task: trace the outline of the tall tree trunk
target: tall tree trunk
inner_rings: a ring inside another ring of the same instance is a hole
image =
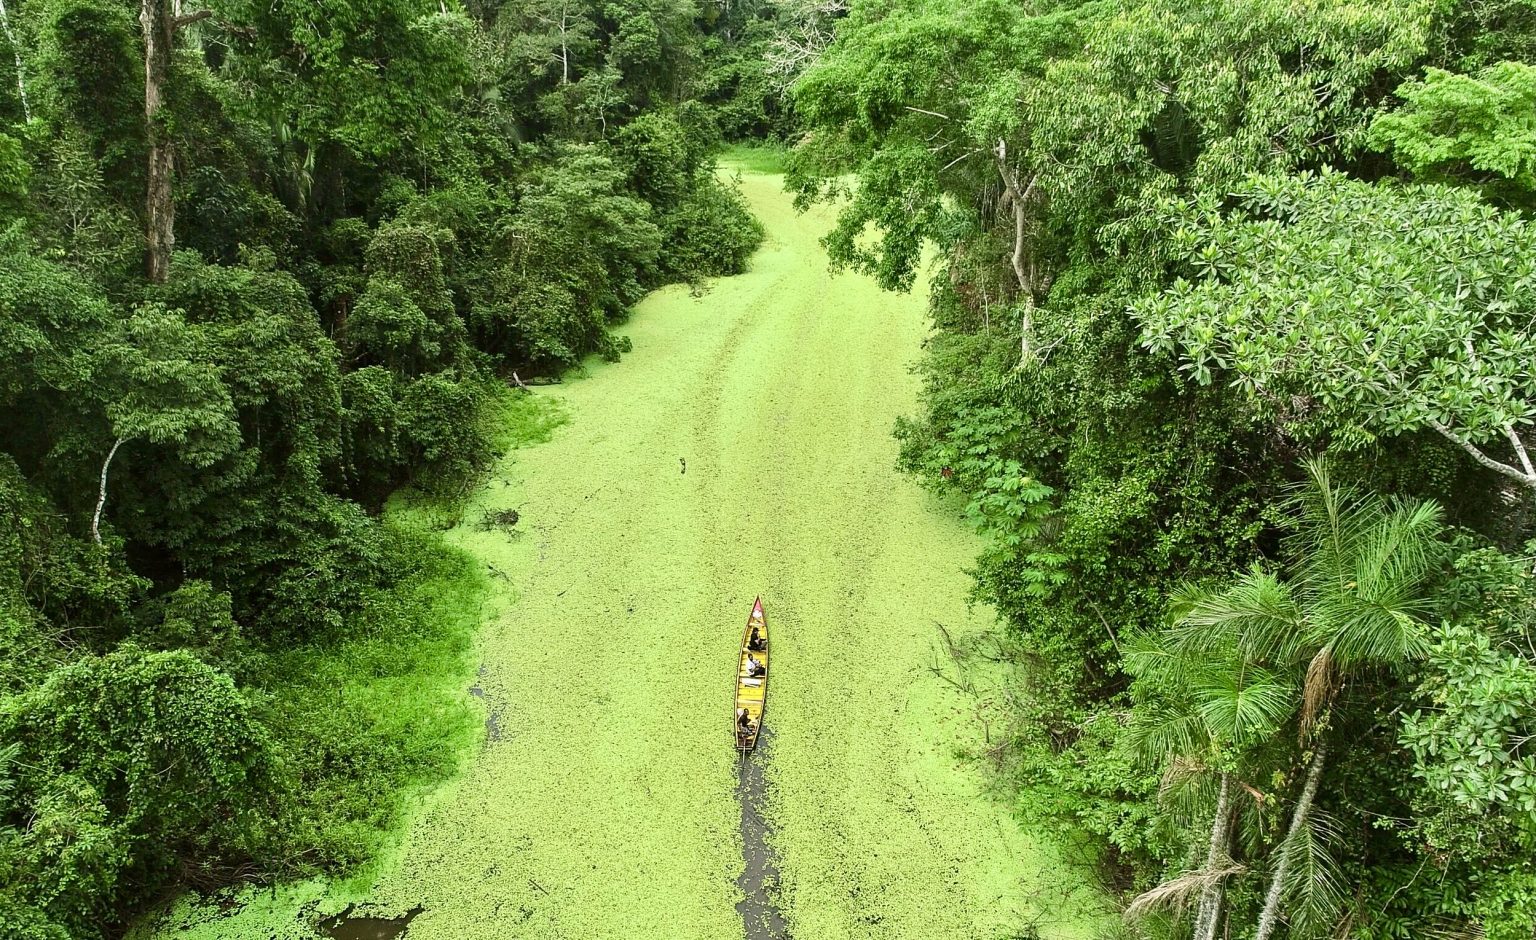
[[[168,0],[141,0],[140,22],[144,38],[145,60],[145,117],[149,150],[146,205],[147,227],[147,276],[153,283],[164,283],[168,277],[171,254],[174,247],[174,206],[172,184],[174,164],[174,147],[162,114],[176,29],[211,16],[211,11],[205,10],[183,15],[173,11]]]
[[[1304,788],[1293,811],[1292,819],[1285,838],[1276,850],[1279,856],[1258,922],[1253,940],[1270,940],[1278,924],[1279,911],[1291,857],[1289,848],[1305,825],[1316,794],[1325,760],[1327,746],[1325,742],[1319,741],[1314,751]]]
[[[1031,178],[1026,187],[1020,190],[1018,174],[1007,162],[1007,145],[1005,139],[999,138],[993,154],[1012,209],[1014,225],[1014,242],[1010,261],[1018,286],[1021,300],[1020,311],[1021,347],[1020,369],[1034,362],[1034,332],[1033,315],[1035,282],[1024,264],[1024,257],[1028,227],[1028,203],[1034,193],[1038,177]]]
[[[1217,871],[1227,859],[1230,841],[1231,821],[1230,803],[1231,777],[1230,773],[1222,773],[1217,806],[1212,824],[1211,835],[1205,869],[1208,873]],[[1217,932],[1221,904],[1223,896],[1223,885],[1220,879],[1212,879],[1202,890],[1192,940],[1214,940]]]
[[[559,30],[561,51],[560,56],[562,68],[561,86],[569,84],[568,14],[568,9],[563,6],[561,12],[560,26]]]
[[[145,54],[145,115],[149,151],[146,207],[147,225],[147,276],[152,283],[163,283],[167,280],[171,255],[174,245],[174,206],[172,190],[173,146],[161,115],[169,69],[175,26],[175,18],[166,0],[142,0],[140,15]]]
[[[106,490],[108,470],[111,462],[125,438],[117,438],[105,459],[101,470],[98,499],[92,521],[91,530],[92,537],[95,544],[100,545],[101,541],[99,526],[106,500]]]
[[[25,71],[19,43],[11,26],[4,0],[0,0],[0,26],[12,48],[15,65],[17,89],[25,120],[30,122],[31,117],[25,82]]]

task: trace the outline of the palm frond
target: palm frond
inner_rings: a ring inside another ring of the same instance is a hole
[[[1170,647],[1184,653],[1205,653],[1224,648],[1238,648],[1248,657],[1261,659],[1283,654],[1301,638],[1301,612],[1288,587],[1272,573],[1254,567],[1228,588],[1217,592],[1191,589],[1175,593],[1171,602],[1176,617],[1167,632]]]
[[[1487,935],[1485,927],[1479,922],[1470,922],[1441,917],[1422,928],[1422,936],[1427,940],[1486,940]]]
[[[1379,584],[1387,587],[1421,581],[1429,572],[1437,559],[1438,537],[1443,527],[1441,507],[1433,501],[1415,501],[1398,501],[1384,509],[1376,523],[1363,533],[1356,551],[1358,557],[1356,574],[1362,591],[1371,585]]]
[[[1161,690],[1181,688],[1187,685],[1189,670],[1196,660],[1166,643],[1161,635],[1142,632],[1130,634],[1122,639],[1121,646],[1122,665],[1126,672],[1139,679],[1147,680],[1151,685]]]
[[[1317,720],[1326,707],[1337,687],[1336,673],[1331,645],[1323,645],[1312,658],[1308,665],[1303,687],[1302,706],[1300,722],[1303,735],[1310,735]]]
[[[1161,799],[1172,791],[1186,789],[1191,782],[1202,782],[1208,778],[1210,767],[1196,756],[1187,754],[1176,754],[1169,761],[1159,783],[1159,794]]]
[[[1342,590],[1319,598],[1320,615],[1313,624],[1330,634],[1329,640],[1341,667],[1348,668],[1356,664],[1402,662],[1424,654],[1429,643],[1419,622],[1432,611],[1424,586],[1437,564],[1442,526],[1439,507],[1432,502],[1400,503],[1388,510],[1357,541],[1350,579]]]
[[[1242,788],[1239,798],[1234,801],[1235,812],[1233,830],[1236,842],[1244,857],[1255,858],[1262,857],[1266,846],[1273,840],[1273,814],[1266,813],[1266,809],[1273,800],[1273,794],[1266,794],[1247,784],[1240,781]]]
[[[1321,461],[1308,462],[1310,482],[1295,498],[1303,517],[1291,543],[1299,604],[1307,611],[1305,644],[1317,650],[1328,646],[1329,666],[1347,671],[1359,665],[1399,663],[1423,655],[1428,642],[1418,623],[1431,612],[1425,586],[1438,563],[1443,526],[1441,508],[1432,501],[1388,501],[1376,495],[1334,485]]]
[[[1319,617],[1313,634],[1318,642],[1331,646],[1340,667],[1346,669],[1367,665],[1391,665],[1417,659],[1429,648],[1429,638],[1416,602],[1411,603],[1371,604],[1360,601],[1347,605],[1333,604],[1318,609],[1327,615]]]
[[[1208,885],[1247,871],[1246,867],[1229,859],[1226,864],[1215,869],[1189,871],[1158,885],[1134,899],[1124,912],[1125,919],[1130,920],[1142,917],[1156,910],[1165,909],[1181,910]]]
[[[1155,764],[1176,755],[1190,755],[1205,749],[1209,745],[1210,735],[1202,717],[1198,713],[1181,712],[1166,708],[1147,709],[1128,729],[1128,739],[1135,755],[1142,761]]]
[[[1320,937],[1330,934],[1341,912],[1345,896],[1342,872],[1331,851],[1342,842],[1336,821],[1324,812],[1314,809],[1303,827],[1280,849],[1291,856],[1283,889],[1291,937]]]
[[[1251,663],[1215,665],[1204,673],[1194,690],[1198,711],[1213,734],[1243,748],[1271,735],[1294,707],[1294,689],[1282,676]]]
[[[1168,820],[1183,828],[1206,822],[1216,798],[1215,776],[1209,766],[1196,755],[1175,755],[1169,761],[1159,782],[1158,802]]]
[[[1309,595],[1344,591],[1351,580],[1356,547],[1361,537],[1374,523],[1382,511],[1384,504],[1380,497],[1351,487],[1338,487],[1333,484],[1324,462],[1319,457],[1306,462],[1309,480],[1292,498],[1291,505],[1299,511],[1299,525],[1286,543],[1295,562],[1295,578]]]

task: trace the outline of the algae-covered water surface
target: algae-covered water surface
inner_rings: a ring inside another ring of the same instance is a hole
[[[1077,874],[1015,825],[1004,806],[986,796],[982,772],[954,755],[982,739],[970,700],[933,675],[939,627],[958,635],[989,629],[988,611],[967,609],[965,573],[978,547],[964,525],[894,470],[893,419],[914,409],[918,383],[909,371],[925,330],[923,297],[885,294],[861,276],[829,274],[817,240],[831,222],[827,213],[794,214],[776,176],[748,174],[742,187],[769,233],[748,274],[712,283],[705,292],[670,287],[644,300],[625,329],[635,348],[622,362],[538,391],[568,418],[549,442],[512,452],[474,498],[451,539],[484,562],[500,595],[478,637],[479,675],[467,676],[497,729],[456,780],[431,797],[362,885],[293,889],[224,919],[164,927],[165,937],[273,936],[274,918],[336,913],[343,893],[371,917],[414,913],[408,940],[742,937],[743,844],[731,707],[736,646],[754,595],[762,595],[773,634],[773,663],[761,800],[779,878],[769,894],[794,938],[1003,938],[1034,921],[1045,938],[1088,936],[1095,920]],[[476,522],[512,508],[517,523],[486,527]]]

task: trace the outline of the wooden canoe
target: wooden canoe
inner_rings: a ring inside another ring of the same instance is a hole
[[[758,597],[749,616],[738,653],[733,712],[733,726],[738,750],[744,753],[752,750],[756,745],[765,711],[768,674],[767,670],[769,657],[768,632],[761,599]],[[748,658],[762,665],[761,671],[754,676]],[[761,643],[755,648],[751,641],[755,628]],[[741,719],[744,714],[747,720],[744,728]]]

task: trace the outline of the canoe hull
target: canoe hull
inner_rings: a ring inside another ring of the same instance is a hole
[[[766,706],[769,655],[768,630],[760,596],[755,601],[744,630],[738,656],[732,715],[733,730],[738,750],[744,753],[754,749],[760,733]],[[753,644],[752,637],[755,629],[761,643]],[[751,667],[754,662],[761,665],[761,671]],[[743,714],[747,719],[744,726],[742,721]]]

